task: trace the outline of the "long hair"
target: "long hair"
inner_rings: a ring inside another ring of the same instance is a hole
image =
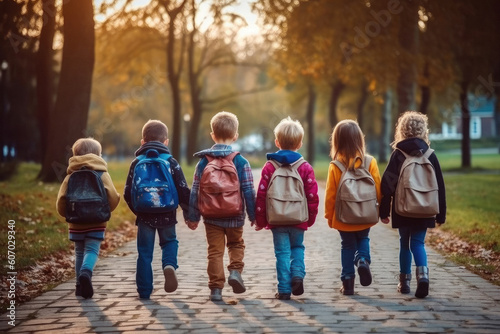
[[[339,122],[337,124],[333,130],[331,137],[331,150],[330,155],[333,160],[338,160],[349,168],[354,168],[349,166],[350,163],[354,164],[355,158],[360,157],[363,161],[366,153],[364,135],[357,122],[356,121],[347,119]]]
[[[428,118],[426,115],[416,111],[407,111],[399,117],[396,125],[394,142],[391,143],[391,146],[395,149],[397,144],[403,140],[410,138],[419,138],[423,140],[428,144],[430,143],[428,136]]]

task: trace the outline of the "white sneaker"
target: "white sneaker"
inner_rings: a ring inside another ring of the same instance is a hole
[[[163,270],[165,280],[164,287],[165,291],[168,293],[176,291],[177,287],[178,287],[178,283],[174,267],[170,265],[167,265]]]

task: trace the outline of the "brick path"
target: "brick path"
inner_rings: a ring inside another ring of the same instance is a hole
[[[155,290],[150,301],[142,301],[137,298],[135,283],[136,242],[130,242],[109,257],[99,259],[93,279],[95,293],[92,300],[77,299],[74,295],[74,278],[16,309],[16,327],[8,326],[6,314],[1,317],[0,331],[9,330],[9,333],[108,333],[112,332],[203,333],[394,333],[408,332],[433,333],[500,333],[500,288],[455,265],[428,248],[431,281],[430,296],[424,299],[417,299],[412,295],[401,295],[396,292],[398,269],[398,237],[396,231],[381,224],[371,229],[371,241],[373,284],[363,288],[357,281],[354,296],[344,296],[339,293],[340,281],[340,239],[337,231],[328,228],[321,211],[317,222],[306,234],[306,268],[305,293],[288,301],[280,301],[273,298],[276,284],[275,264],[271,231],[256,232],[247,224],[244,235],[247,246],[243,276],[247,287],[247,293],[235,295],[227,284],[223,292],[224,301],[215,303],[208,300],[206,265],[206,244],[203,224],[194,233],[183,223],[178,224],[179,253],[178,290],[170,295],[163,291],[163,278],[160,266],[160,257],[157,246],[154,260],[155,278]],[[412,283],[412,294],[416,285],[415,279]]]

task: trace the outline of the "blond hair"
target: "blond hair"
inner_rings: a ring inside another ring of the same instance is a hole
[[[426,115],[416,111],[407,111],[399,117],[396,125],[394,142],[390,145],[395,149],[397,144],[402,141],[409,138],[419,138],[423,140],[428,144],[430,143],[428,136],[428,118]]]
[[[239,122],[238,121],[237,116],[232,113],[224,111],[221,111],[212,117],[210,124],[212,131],[213,135],[218,139],[222,140],[226,140],[234,138],[238,131]]]
[[[275,137],[279,144],[281,149],[290,150],[295,150],[299,147],[302,142],[304,134],[304,130],[301,124],[298,120],[292,120],[289,116],[278,123],[274,130]]]
[[[165,142],[168,138],[168,129],[166,125],[162,122],[158,120],[150,120],[142,127],[142,139],[146,142],[154,141]]]
[[[330,155],[333,160],[338,160],[348,167],[351,162],[355,163],[354,160],[357,156],[364,160],[366,150],[365,145],[364,134],[356,121],[347,119],[339,122],[337,124],[333,130],[331,137],[331,148]]]
[[[102,147],[100,143],[96,140],[90,137],[88,138],[81,138],[76,141],[75,142],[72,147],[73,156],[79,156],[89,154],[94,154],[100,156],[102,152]]]

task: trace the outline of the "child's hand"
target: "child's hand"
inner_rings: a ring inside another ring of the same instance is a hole
[[[390,221],[389,217],[385,217],[387,218],[381,218],[381,222],[385,224],[388,224]]]
[[[258,231],[262,229],[262,227],[259,227],[256,223],[256,221],[251,221],[251,227],[252,225],[255,229],[255,231]]]
[[[196,230],[198,226],[199,222],[194,222],[186,221],[186,223],[189,229],[190,228],[192,230]]]

